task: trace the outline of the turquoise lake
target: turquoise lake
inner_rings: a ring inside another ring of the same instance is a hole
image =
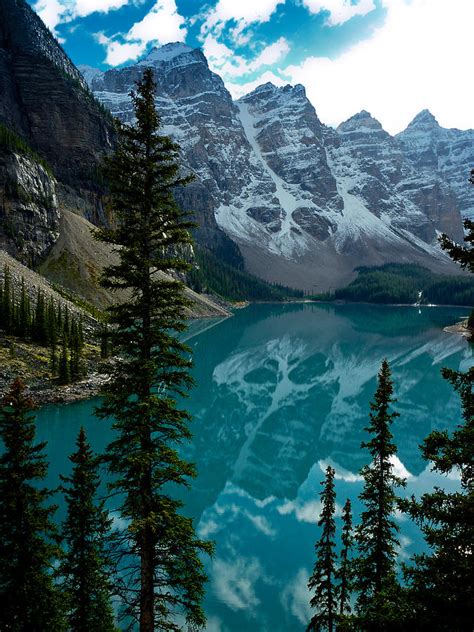
[[[360,507],[357,497],[362,489],[358,471],[368,458],[360,447],[379,368],[384,357],[391,363],[399,417],[392,427],[398,447],[397,470],[408,478],[407,494],[419,494],[437,485],[454,490],[459,484],[456,477],[438,477],[420,456],[419,445],[431,429],[453,429],[461,419],[458,398],[439,373],[442,367],[465,370],[472,365],[472,348],[462,337],[444,332],[443,327],[468,314],[469,309],[354,305],[253,305],[222,321],[196,321],[185,336],[194,356],[196,385],[186,403],[193,415],[193,441],[182,449],[186,457],[196,463],[199,475],[189,492],[183,493],[187,514],[193,516],[199,534],[216,542],[216,554],[207,564],[209,579],[206,601],[209,632],[303,631],[311,615],[306,585],[314,560],[314,543],[318,536],[319,491],[326,464],[335,467],[338,512],[348,496],[353,502],[355,521]],[[49,484],[57,485],[59,473],[69,472],[69,458],[80,426],[84,425],[95,450],[103,450],[111,436],[107,423],[93,418],[94,401],[44,408],[38,412],[38,436],[48,442]],[[400,559],[406,560],[424,545],[415,526],[403,516],[397,516],[401,529]]]

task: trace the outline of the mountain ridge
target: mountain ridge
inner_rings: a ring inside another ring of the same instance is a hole
[[[457,241],[463,238],[459,206],[468,210],[471,192],[462,189],[461,175],[456,181],[457,191],[451,189],[446,171],[440,172],[436,165],[420,169],[416,143],[408,150],[409,140],[388,134],[377,120],[364,109],[334,129],[322,124],[302,85],[277,87],[267,82],[234,102],[221,78],[210,70],[202,51],[170,43],[164,52],[155,49],[151,60],[157,83],[156,104],[162,116],[165,133],[172,135],[181,146],[184,166],[195,174],[206,193],[206,216],[215,218],[217,224],[239,247],[249,271],[267,280],[312,291],[326,291],[353,279],[355,266],[381,264],[390,261],[421,263],[438,272],[454,272],[454,267],[438,246],[437,235],[444,231]],[[127,93],[146,63],[146,58],[132,65],[95,74],[91,80],[91,88],[98,99],[123,121],[130,122],[132,115]],[[432,115],[421,112],[411,124],[417,133]],[[466,151],[466,164],[470,155],[469,147]]]

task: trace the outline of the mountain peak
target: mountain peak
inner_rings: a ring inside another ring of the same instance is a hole
[[[300,84],[293,85],[289,84],[282,86],[278,86],[269,81],[256,87],[255,89],[241,97],[238,101],[245,101],[252,98],[270,94],[275,95],[284,95],[289,97],[302,95],[304,98],[306,94],[304,86]]]
[[[380,122],[376,119],[366,110],[363,110],[344,121],[337,127],[337,131],[341,133],[346,133],[356,131],[368,131],[372,132],[377,131],[384,131]]]
[[[149,53],[139,62],[140,65],[153,63],[170,61],[172,59],[182,54],[193,52],[194,49],[181,42],[172,42],[160,47],[153,47]]]
[[[427,109],[424,109],[418,113],[409,124],[407,128],[418,126],[437,128],[440,126],[433,114]]]

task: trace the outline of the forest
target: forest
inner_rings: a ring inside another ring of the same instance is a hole
[[[414,264],[389,263],[381,266],[355,268],[359,276],[346,287],[336,290],[333,298],[341,300],[377,303],[432,304],[470,306],[474,306],[474,281],[471,276],[451,276],[436,274],[422,266]]]

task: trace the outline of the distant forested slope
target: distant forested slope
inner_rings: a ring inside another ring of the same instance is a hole
[[[187,275],[187,283],[195,292],[216,294],[227,300],[234,301],[281,301],[290,298],[302,298],[304,292],[279,285],[272,285],[250,274],[225,263],[206,250],[196,248],[195,255],[195,266]]]
[[[334,298],[349,301],[360,301],[376,303],[417,303],[420,299],[419,291],[421,294],[421,303],[448,304],[470,306],[474,306],[474,280],[467,276],[448,276],[436,274],[421,266],[412,264],[387,264],[377,267],[357,267],[358,277],[346,287],[335,291]]]

